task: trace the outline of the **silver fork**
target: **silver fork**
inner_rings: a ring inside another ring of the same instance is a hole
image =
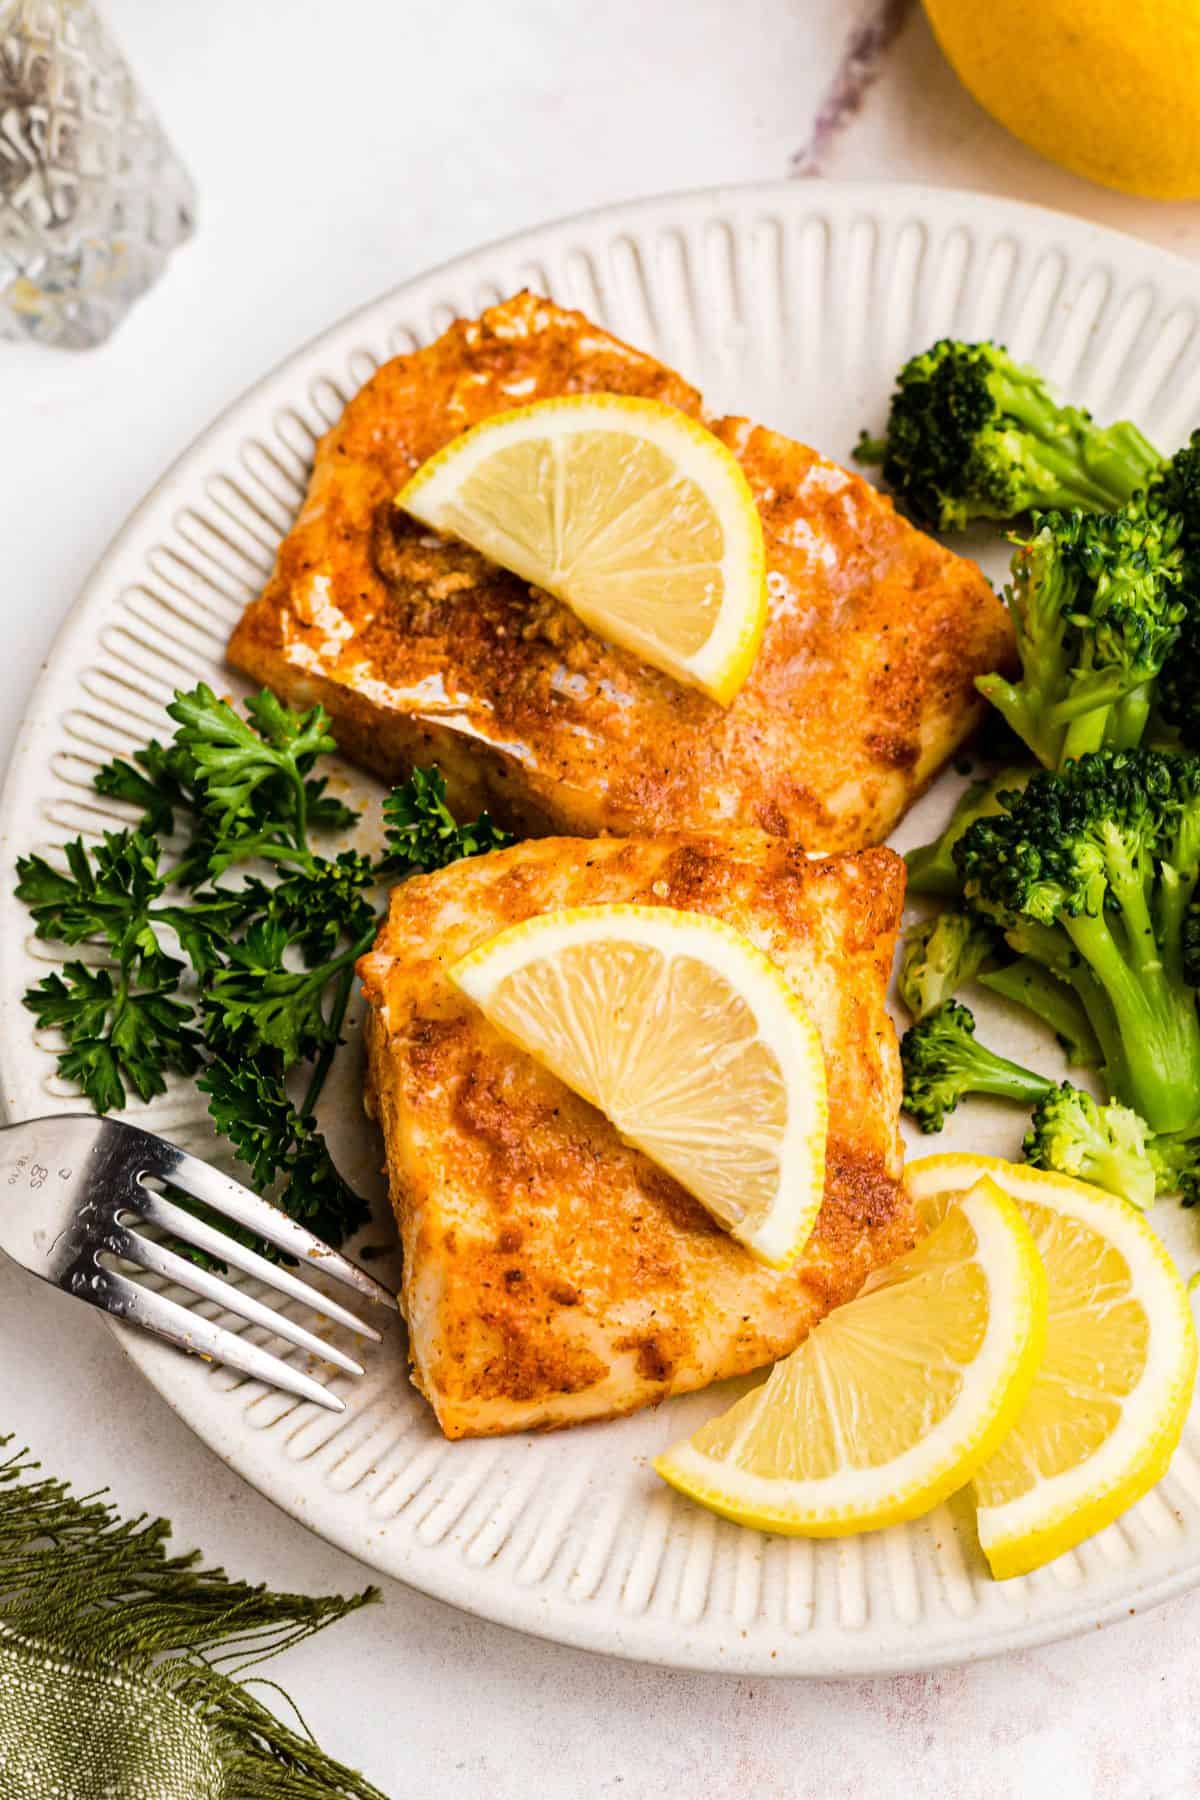
[[[397,1311],[395,1299],[381,1284],[246,1187],[163,1139],[121,1121],[84,1114],[60,1114],[0,1128],[0,1248],[28,1271],[129,1323],[141,1326],[192,1354],[217,1362],[333,1411],[345,1410],[345,1403],[310,1375],[138,1282],[110,1264],[111,1257],[138,1264],[347,1373],[361,1375],[363,1367],[343,1351],[138,1230],[141,1224],[159,1227],[369,1340],[379,1343],[382,1334],[323,1293],[169,1201],[151,1182],[167,1183],[298,1260],[301,1265],[324,1272],[370,1300]]]

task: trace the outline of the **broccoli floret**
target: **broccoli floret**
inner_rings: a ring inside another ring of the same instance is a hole
[[[904,1005],[917,1021],[928,1015],[975,978],[1000,941],[1000,935],[992,923],[976,913],[947,912],[910,927],[904,936],[897,989]]]
[[[1185,1206],[1195,1205],[1200,1199],[1200,1133],[1181,1133],[1150,1136],[1147,1146],[1148,1156],[1155,1175],[1156,1192],[1161,1195],[1177,1193]]]
[[[1159,718],[1185,749],[1200,750],[1200,430],[1167,463],[1148,491],[1148,504],[1159,507],[1178,521],[1183,565],[1181,596],[1187,610],[1177,641],[1166,660],[1155,691]]]
[[[1103,1064],[1102,1052],[1083,1006],[1072,988],[1031,957],[1023,956],[979,973],[978,980],[982,986],[1034,1014],[1053,1030],[1070,1067],[1097,1068]]]
[[[1153,1204],[1156,1190],[1156,1171],[1148,1150],[1148,1133],[1144,1122],[1135,1112],[1117,1102],[1101,1105],[1089,1094],[1065,1082],[1037,1103],[1023,1142],[1024,1157],[1031,1164],[1088,1182],[1128,1200],[1141,1211]]]
[[[968,904],[1003,925],[1011,949],[1036,960],[1075,990],[1101,1048],[1109,1089],[1159,1132],[1184,1131],[1200,1117],[1200,1018],[1185,966],[1185,923],[1200,873],[1200,758],[1142,750],[1091,752],[1057,772],[1039,771],[1001,813],[972,823],[954,849]]]
[[[1159,466],[1146,491],[1147,503],[1179,518],[1181,525],[1180,542],[1186,558],[1191,559],[1200,554],[1200,429],[1192,434],[1190,441]]]
[[[1033,536],[1018,545],[1005,598],[1013,621],[1022,673],[1014,684],[999,673],[978,677],[976,685],[1045,766],[1053,768],[1094,748],[1135,748],[1141,741],[1151,709],[1157,677],[1178,638],[1187,610],[1180,592],[1184,556],[1178,546],[1180,519],[1138,501],[1119,512],[1038,515]]]
[[[973,821],[1003,811],[1002,795],[1023,786],[1029,778],[1030,770],[1009,767],[992,778],[976,780],[963,789],[947,827],[937,839],[909,851],[904,855],[908,874],[907,885],[909,893],[941,898],[957,898],[962,893],[962,881],[954,857],[954,847]]]
[[[1086,411],[1058,404],[1037,372],[1016,363],[1003,348],[989,342],[971,344],[945,339],[913,358],[900,370],[884,438],[873,441],[864,433],[854,454],[862,462],[881,463],[884,478],[917,522],[941,530],[963,529],[973,517],[1011,522],[1030,510],[1109,510],[1120,507],[1157,472],[1162,459],[1137,428],[1126,421],[1099,428]]]
[[[1175,1194],[1189,1207],[1200,1201],[1200,1126],[1189,1131],[1155,1135],[1135,1111],[1115,1101],[1105,1105],[1066,1082],[1035,1106],[1022,1148],[1029,1163],[1092,1183],[1126,1199],[1143,1211],[1158,1197]]]
[[[1054,1090],[1054,1083],[988,1050],[975,1039],[975,1020],[966,1006],[949,1000],[910,1028],[900,1043],[905,1109],[925,1133],[940,1131],[946,1118],[967,1094],[977,1093],[1029,1103]]]

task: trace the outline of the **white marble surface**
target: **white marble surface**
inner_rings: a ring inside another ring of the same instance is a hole
[[[109,0],[104,9],[199,181],[199,235],[110,346],[80,358],[0,345],[0,543],[4,547],[5,653],[0,666],[0,753],[7,755],[30,682],[89,565],[156,475],[217,410],[277,359],[356,303],[459,250],[559,214],[637,194],[783,174],[803,157],[851,27],[874,15],[901,21],[861,111],[817,149],[825,174],[918,179],[1005,192],[1120,226],[1188,254],[1200,254],[1200,206],[1158,207],[1102,192],[1048,166],[995,128],[955,84],[916,8],[827,0],[334,0],[205,0],[203,7]],[[862,1795],[1164,1799],[1200,1788],[1200,1719],[1194,1698],[1200,1594],[1071,1644],[928,1677],[843,1684],[725,1680],[619,1664],[520,1638],[389,1584],[383,1605],[289,1655],[274,1667],[324,1744],[363,1767],[394,1800],[687,1794],[697,1800],[847,1800]],[[352,1589],[365,1574],[262,1501],[200,1446],[131,1370],[98,1320],[0,1266],[0,1422],[83,1485],[108,1483],[125,1506],[170,1514],[182,1544],[198,1543],[232,1570],[282,1586]]]

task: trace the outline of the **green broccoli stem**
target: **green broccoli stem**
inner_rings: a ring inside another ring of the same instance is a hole
[[[1058,753],[1058,767],[1089,752],[1101,749],[1133,749],[1139,746],[1144,735],[1152,706],[1153,686],[1146,681],[1133,687],[1122,687],[1115,679],[1082,687],[1080,691],[1054,706],[1050,715],[1053,721],[1066,727]]]
[[[962,791],[947,826],[936,840],[905,852],[908,893],[952,900],[962,895],[962,879],[954,859],[954,847],[976,819],[993,815],[1003,811],[998,796],[1000,792],[1023,787],[1030,777],[1029,768],[1005,768],[991,778],[974,780]]]
[[[1081,960],[1070,976],[1071,986],[1080,999],[1101,1051],[1101,1067],[1109,1094],[1123,1098],[1130,1096],[1132,1082],[1125,1048],[1115,1011],[1110,998],[1100,981]]]
[[[958,1066],[967,1079],[969,1092],[1030,1104],[1036,1102],[1055,1090],[1055,1083],[991,1051],[971,1040],[969,1048],[963,1048]]]
[[[948,832],[937,839],[905,852],[907,875],[907,890],[911,894],[948,899],[958,898],[962,891],[962,883],[953,859],[952,844],[948,843]]]
[[[1164,457],[1131,420],[1122,420],[1101,429],[1088,420],[1084,429],[1085,458],[1092,478],[1098,481],[1109,491],[1120,496],[1120,505],[1126,504],[1138,490],[1145,489],[1164,467]]]
[[[1097,1067],[1103,1060],[1102,1050],[1082,1002],[1070,986],[1029,957],[1020,957],[1016,961],[982,973],[977,978],[980,984],[1009,1001],[1029,1011],[1050,1026],[1067,1054],[1072,1067]]]
[[[1005,721],[1043,766],[1053,768],[1058,766],[1063,735],[1062,727],[1050,724],[1048,699],[1055,689],[1058,674],[1047,657],[1039,663],[1039,674],[1036,682],[1023,678],[1019,685],[994,672],[975,679],[976,690],[1001,714]]]
[[[1056,766],[1060,767],[1067,762],[1078,758],[1091,751],[1100,749],[1106,742],[1108,726],[1112,715],[1110,706],[1102,704],[1088,709],[1071,720],[1061,741]]]
[[[1113,1007],[1101,984],[1063,930],[1022,918],[1005,931],[1008,945],[1021,956],[1045,967],[1050,975],[1067,984],[1078,998],[1100,1049],[1102,1070],[1110,1093],[1124,1096],[1129,1093],[1130,1081],[1125,1052]]]
[[[1129,691],[1114,707],[1109,716],[1105,739],[1105,747],[1121,750],[1138,748],[1145,736],[1153,705],[1153,683],[1144,683]]]
[[[1018,550],[1012,564],[1013,582],[1004,595],[1013,621],[1022,673],[1019,682],[1013,684],[996,672],[976,679],[976,686],[1046,767],[1057,767],[1066,721],[1055,716],[1055,704],[1069,682],[1071,670],[1067,647],[1067,616],[1071,609],[1064,596],[1065,573],[1060,563],[1046,566],[1043,551],[1044,532],[1039,532],[1029,544]]]
[[[1119,1096],[1141,1114],[1155,1132],[1180,1131],[1193,1122],[1200,1110],[1200,1021],[1192,988],[1171,984],[1151,932],[1150,945],[1130,943],[1131,952],[1137,957],[1137,967],[1131,967],[1103,915],[1081,914],[1063,919],[1063,929],[1089,966],[1111,1006],[1119,1043],[1130,1047],[1120,1058],[1120,1076],[1110,1067],[1110,1079]],[[1109,1064],[1109,1045],[1090,1004],[1087,1011]],[[1130,904],[1129,918],[1137,918],[1137,909],[1132,896],[1125,895]]]
[[[1148,478],[1140,469],[1126,470],[1117,459],[1111,459],[1103,475],[1088,470],[1082,458],[1083,445],[1076,443],[1063,444],[1038,437],[1026,457],[1027,464],[1035,466],[1042,480],[1042,509],[1067,511],[1077,508],[1092,512],[1115,510],[1127,502],[1139,485],[1143,485]]]
[[[1183,941],[1184,929],[1196,888],[1196,881],[1185,877],[1169,864],[1164,863],[1160,869],[1156,919],[1158,940],[1164,973],[1171,983],[1184,987],[1190,985],[1186,974]]]
[[[1081,410],[1056,405],[1038,378],[1016,379],[996,367],[989,376],[989,388],[999,407],[1037,439],[1033,451],[1040,466],[1058,486],[1055,496],[1046,498],[1046,506],[1066,510],[1076,506],[1093,511],[1115,510],[1126,503],[1139,488],[1143,488],[1162,467],[1162,457],[1132,422],[1122,421],[1106,428],[1097,427]]]
[[[1151,873],[1144,860],[1131,856],[1128,843],[1114,832],[1110,831],[1107,856],[1109,888],[1118,905],[1122,928],[1125,933],[1127,958],[1142,981],[1162,976],[1163,964],[1157,934],[1150,910],[1149,897]]]

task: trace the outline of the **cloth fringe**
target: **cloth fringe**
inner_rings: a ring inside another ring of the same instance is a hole
[[[284,1724],[236,1679],[252,1666],[380,1598],[374,1586],[348,1597],[289,1594],[233,1580],[220,1568],[203,1568],[199,1551],[169,1556],[170,1523],[144,1515],[127,1519],[100,1493],[76,1497],[68,1483],[39,1475],[40,1467],[23,1450],[0,1462],[0,1619],[8,1642],[33,1657],[70,1666],[63,1672],[100,1678],[116,1676],[139,1691],[147,1708],[160,1705],[165,1694],[187,1707],[211,1734],[230,1796],[253,1800],[387,1800],[380,1790]],[[0,1437],[0,1451],[13,1440]]]

